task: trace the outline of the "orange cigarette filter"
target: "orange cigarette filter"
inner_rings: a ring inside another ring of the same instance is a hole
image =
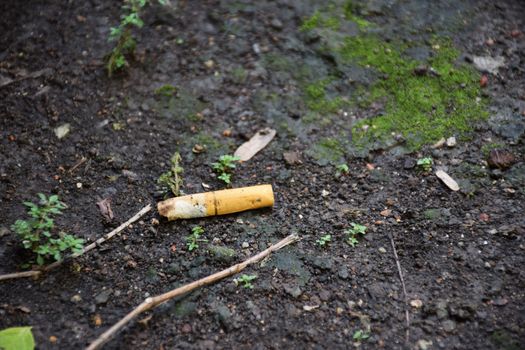
[[[170,220],[196,218],[217,215],[222,215],[260,208],[273,206],[274,202],[274,198],[272,186],[268,184],[240,188],[201,193],[172,198],[158,203],[157,207],[160,215],[167,217]]]

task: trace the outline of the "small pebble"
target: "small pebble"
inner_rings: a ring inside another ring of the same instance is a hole
[[[76,183],[76,187],[79,189],[81,189],[83,185],[81,184],[83,183],[80,182]]]
[[[387,252],[387,251],[384,247],[380,247],[378,250],[379,252],[383,254]]]
[[[247,242],[243,242],[242,244],[242,248],[246,249],[247,248],[249,247],[249,243]]]

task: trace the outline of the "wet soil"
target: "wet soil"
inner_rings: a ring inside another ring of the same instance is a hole
[[[31,324],[39,349],[76,349],[84,347],[148,296],[159,294],[219,270],[255,253],[295,231],[303,238],[245,273],[256,275],[253,289],[240,288],[231,278],[165,304],[125,329],[106,346],[110,349],[312,349],[361,347],[367,349],[525,349],[525,173],[524,154],[525,110],[525,3],[520,1],[358,1],[359,15],[374,25],[371,31],[388,41],[416,42],[413,57],[427,57],[429,40],[436,35],[449,37],[468,66],[476,56],[503,56],[506,63],[491,75],[482,93],[488,101],[489,120],[475,124],[468,138],[458,137],[457,145],[409,152],[401,144],[372,146],[363,152],[352,147],[350,126],[358,119],[381,113],[381,106],[358,107],[349,105],[312,119],[295,70],[303,63],[309,67],[307,79],[315,80],[330,75],[337,81],[331,94],[356,94],[358,90],[342,82],[371,80],[359,67],[339,67],[337,58],[318,49],[324,37],[299,30],[305,18],[327,5],[321,1],[173,1],[170,7],[150,6],[144,12],[145,25],[136,35],[140,44],[128,70],[108,79],[104,67],[104,55],[112,48],[106,37],[119,18],[120,2],[82,1],[1,2],[0,51],[0,273],[18,271],[30,258],[9,226],[26,215],[22,202],[35,200],[37,192],[58,194],[69,207],[56,223],[59,228],[92,242],[149,203],[154,204],[166,196],[156,179],[169,168],[171,154],[181,153],[185,194],[224,188],[209,165],[220,155],[230,153],[262,127],[277,128],[277,136],[264,150],[235,170],[232,187],[272,183],[277,201],[274,208],[196,220],[168,222],[153,211],[113,240],[37,280],[19,279],[0,283],[0,329]],[[432,173],[421,172],[414,163],[423,156],[432,156],[435,168],[445,169],[462,187],[457,193],[450,190]],[[185,239],[194,224],[203,226],[208,243],[189,253]],[[410,318],[409,339],[406,343],[405,301],[390,238],[395,242],[406,286]],[[490,168],[487,161],[493,147],[514,154],[511,166]],[[355,247],[347,245],[345,231],[354,223],[366,225],[368,231]],[[108,224],[95,203],[109,197],[115,218]],[[160,96],[154,91],[168,83],[178,88],[175,96]],[[211,254],[211,245],[234,249],[235,257]],[[69,122],[70,133],[59,140],[53,130]],[[324,248],[315,242],[326,233],[333,238]],[[300,162],[286,162],[285,152],[296,152]],[[348,163],[348,174],[337,173],[336,164]],[[358,342],[353,336],[359,329],[370,336]],[[338,139],[342,146],[326,147],[325,139]],[[207,148],[203,154],[191,152],[196,143]],[[356,35],[357,25],[348,24],[347,32]]]

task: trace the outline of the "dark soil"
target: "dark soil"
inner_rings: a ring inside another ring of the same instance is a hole
[[[106,346],[112,349],[344,349],[358,346],[369,349],[525,349],[525,144],[525,1],[358,1],[360,13],[384,39],[425,43],[435,34],[450,37],[467,65],[474,56],[504,56],[505,64],[489,78],[483,93],[488,101],[489,120],[475,125],[469,138],[458,137],[458,145],[408,153],[398,147],[378,148],[356,157],[351,146],[321,152],[313,145],[324,138],[337,138],[352,125],[351,116],[369,117],[378,110],[348,107],[348,112],[330,112],[334,119],[305,122],[308,106],[304,103],[293,73],[301,61],[311,65],[314,78],[327,74],[359,81],[358,70],[340,71],[335,59],[317,49],[319,39],[299,29],[304,19],[326,4],[322,1],[173,1],[172,7],[149,6],[144,13],[145,26],[136,33],[139,43],[129,69],[109,79],[104,69],[104,56],[112,47],[106,40],[110,27],[119,22],[120,1],[1,1],[0,51],[0,273],[17,272],[30,257],[9,227],[15,220],[27,217],[22,202],[36,200],[36,193],[57,194],[69,207],[57,221],[57,227],[92,242],[148,204],[161,200],[165,194],[156,179],[168,169],[171,155],[178,150],[183,158],[185,194],[223,187],[209,165],[221,155],[229,153],[261,128],[269,126],[279,131],[268,147],[234,171],[233,187],[272,183],[276,197],[275,208],[199,220],[168,222],[153,211],[113,240],[37,280],[21,279],[0,282],[0,329],[31,324],[38,348],[81,349],[149,296],[159,294],[239,262],[295,231],[304,239],[245,272],[258,276],[251,290],[234,285],[233,277],[156,308],[148,321],[132,323]],[[413,164],[424,155],[458,181],[462,190],[453,193],[431,173],[422,173]],[[389,236],[394,239],[407,288],[410,315],[409,342],[405,343],[405,301]],[[209,242],[188,253],[185,240],[193,225],[201,225]],[[492,170],[486,162],[492,147],[513,154],[513,163]],[[354,222],[369,227],[355,248],[345,243],[345,231]],[[115,217],[109,224],[100,213],[96,202],[109,196]],[[235,249],[236,258],[216,257],[207,251],[211,244]],[[179,88],[176,97],[157,96],[154,90],[168,83]],[[69,122],[71,133],[58,140],[53,130]],[[302,162],[288,165],[282,153],[296,151]],[[325,234],[332,234],[332,242],[323,248],[315,241]],[[338,175],[335,165],[346,161],[350,173]],[[357,344],[352,336],[359,330],[371,335]],[[202,155],[191,152],[195,143],[207,147]]]

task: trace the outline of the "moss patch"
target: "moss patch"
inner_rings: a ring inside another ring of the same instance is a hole
[[[318,164],[323,166],[329,164],[337,164],[341,163],[346,152],[345,146],[337,139],[333,138],[325,138],[314,144],[308,151],[307,150],[308,155],[312,157]]]
[[[426,144],[435,142],[441,138],[456,133],[462,135],[471,130],[471,122],[488,118],[484,102],[480,99],[479,76],[471,67],[454,65],[459,53],[449,42],[443,40],[432,45],[433,55],[425,67],[419,67],[420,63],[402,56],[403,45],[396,45],[385,42],[372,35],[346,38],[345,42],[340,51],[343,59],[374,70],[384,76],[367,88],[366,99],[369,103],[386,97],[385,113],[369,120],[360,121],[353,127],[353,139],[358,144],[365,144],[371,141],[391,138],[392,133],[403,135],[410,150],[415,150]],[[362,128],[366,124],[370,128]]]

